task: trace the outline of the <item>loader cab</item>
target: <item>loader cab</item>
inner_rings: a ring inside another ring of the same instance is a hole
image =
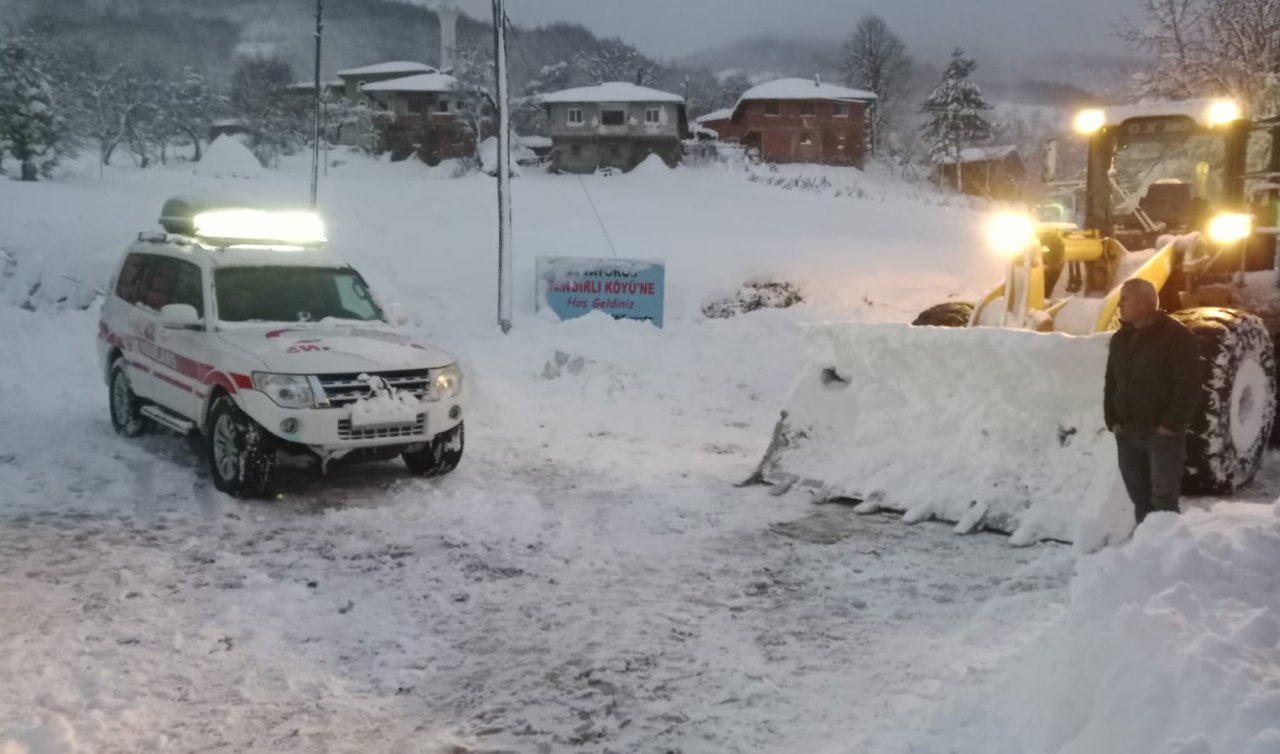
[[[1085,226],[1120,241],[1128,249],[1154,248],[1159,237],[1207,230],[1209,222],[1221,212],[1254,213],[1256,226],[1267,227],[1275,212],[1276,178],[1280,173],[1276,144],[1280,139],[1280,121],[1249,122],[1229,100],[1180,102],[1112,108],[1083,124],[1078,117],[1077,128],[1090,136]],[[1245,269],[1259,270],[1274,267],[1275,237],[1256,234],[1245,245]],[[1231,267],[1239,268],[1238,259],[1221,261]]]

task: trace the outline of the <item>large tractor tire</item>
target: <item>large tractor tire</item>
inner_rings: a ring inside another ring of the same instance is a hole
[[[965,327],[969,324],[975,306],[967,302],[948,302],[933,306],[921,312],[911,324],[915,326]]]
[[[1247,312],[1217,308],[1200,308],[1177,312],[1173,316],[1195,334],[1199,346],[1203,375],[1202,400],[1188,433],[1184,487],[1187,492],[1203,494],[1231,494],[1251,481],[1259,468],[1270,437],[1276,413],[1276,364],[1272,339],[1261,319]]]

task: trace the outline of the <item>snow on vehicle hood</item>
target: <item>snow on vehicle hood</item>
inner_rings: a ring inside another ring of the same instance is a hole
[[[289,374],[314,374],[366,372],[437,368],[449,365],[456,361],[445,352],[417,341],[409,335],[384,326],[366,324],[281,326],[274,322],[271,326],[240,327],[222,330],[219,335],[228,343],[258,358],[268,371]]]

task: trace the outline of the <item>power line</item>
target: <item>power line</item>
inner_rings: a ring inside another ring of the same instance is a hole
[[[614,257],[617,258],[618,254],[600,214],[588,189],[581,175],[577,175],[580,183],[607,242]]]

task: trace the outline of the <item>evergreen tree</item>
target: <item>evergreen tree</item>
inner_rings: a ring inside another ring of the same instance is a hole
[[[955,163],[957,190],[963,190],[960,160],[962,149],[990,138],[992,126],[982,114],[992,109],[983,98],[979,87],[968,78],[976,68],[976,61],[964,57],[963,51],[957,47],[939,83],[924,102],[921,111],[927,118],[924,128],[924,134],[933,164]]]
[[[52,85],[45,71],[45,62],[34,45],[27,40],[15,39],[0,43],[0,140],[5,150],[21,163],[21,180],[34,181],[51,171],[67,141],[68,134],[63,117],[58,110]]]
[[[871,136],[873,151],[891,128],[898,106],[907,95],[913,61],[905,54],[905,46],[900,37],[890,29],[883,19],[873,14],[865,14],[853,34],[844,43],[843,73],[847,85],[870,91],[878,96],[873,106],[871,121]]]

